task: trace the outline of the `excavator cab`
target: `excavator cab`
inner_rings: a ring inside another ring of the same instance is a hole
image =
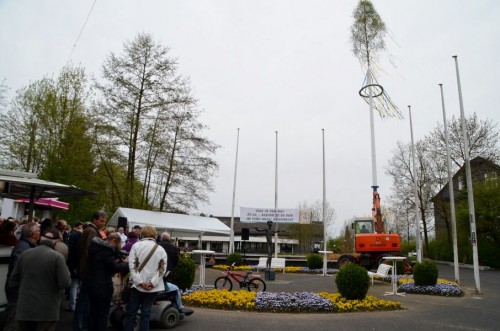
[[[360,220],[355,220],[353,224],[354,225],[354,229],[356,234],[365,233],[374,233],[374,226],[373,220],[369,219],[358,219]]]
[[[392,234],[376,233],[375,226],[373,219],[367,218],[356,218],[353,223],[353,227],[355,234],[355,248],[356,252],[360,253],[383,252],[400,252],[400,236],[397,234]]]

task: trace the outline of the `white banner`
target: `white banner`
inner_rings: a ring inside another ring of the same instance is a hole
[[[240,222],[245,223],[264,223],[268,221],[272,221],[274,223],[299,223],[299,209],[278,209],[260,208],[256,208],[240,207]]]

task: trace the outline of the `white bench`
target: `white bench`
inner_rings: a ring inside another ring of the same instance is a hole
[[[284,270],[283,271],[284,274],[285,272],[285,265],[286,259],[284,258],[272,258],[271,263],[271,267],[272,269],[276,268]],[[260,257],[259,260],[259,262],[257,266],[257,271],[259,271],[261,269],[266,269],[267,267],[267,257]]]
[[[368,274],[371,279],[372,285],[375,277],[378,276],[382,278],[386,277],[392,269],[392,266],[382,263],[381,263],[378,268],[376,272],[372,272],[368,271]]]

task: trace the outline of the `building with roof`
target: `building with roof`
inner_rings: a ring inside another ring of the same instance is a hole
[[[448,183],[441,188],[441,189],[432,199],[434,206],[435,229],[436,239],[441,240],[447,239],[451,241],[451,221],[450,204],[449,185]],[[480,157],[476,157],[470,161],[472,183],[500,177],[500,166],[487,159]],[[465,166],[462,166],[453,176],[452,180],[453,186],[455,205],[457,205],[460,200],[461,194],[466,188]]]

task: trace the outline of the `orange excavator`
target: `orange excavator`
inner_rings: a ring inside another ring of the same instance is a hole
[[[339,268],[347,263],[356,263],[368,269],[377,268],[380,263],[382,263],[383,257],[393,255],[399,255],[401,248],[401,239],[399,234],[387,233],[383,219],[380,206],[380,197],[376,185],[373,188],[373,197],[372,218],[355,218],[352,227],[354,231],[355,241],[355,253],[344,254],[339,257],[338,262]]]

